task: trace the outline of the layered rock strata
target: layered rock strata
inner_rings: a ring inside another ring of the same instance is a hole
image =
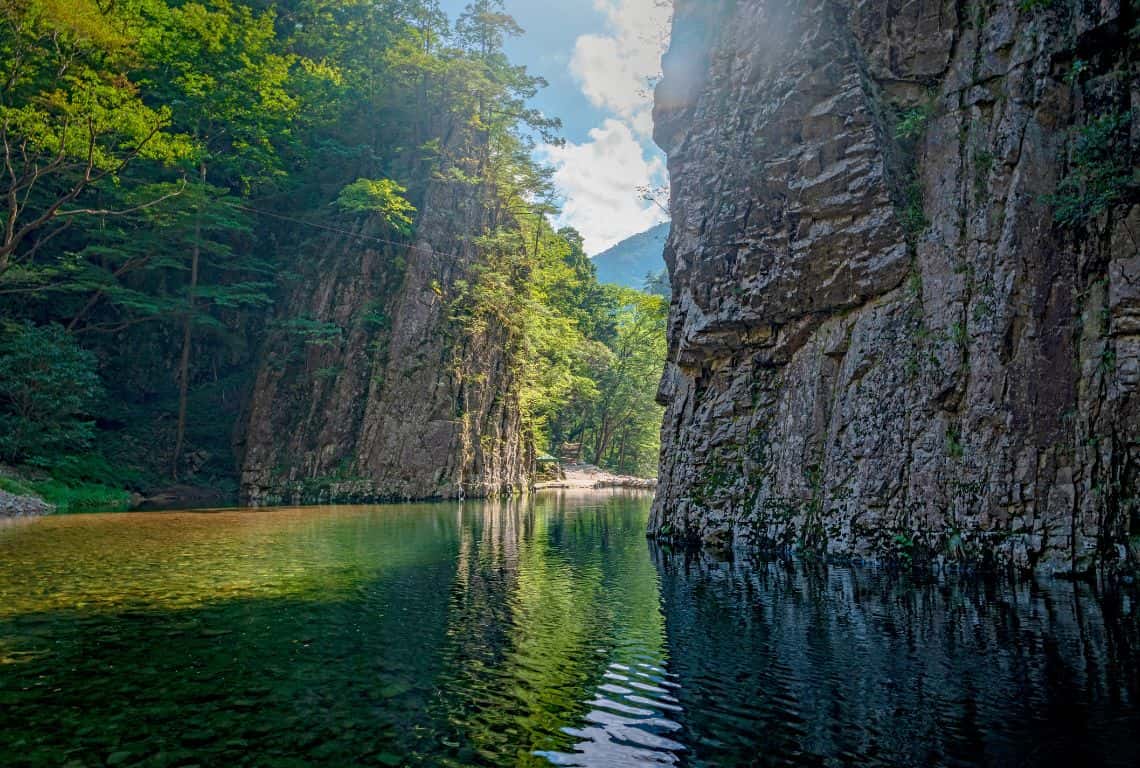
[[[1047,572],[1083,572],[1095,565],[1135,560],[1140,521],[1140,222],[1135,167],[1140,147],[1137,13],[1126,1],[780,0],[677,0],[672,43],[656,102],[656,139],[670,157],[673,227],[666,254],[674,289],[670,325],[670,357],[659,398],[666,405],[660,487],[649,526],[653,535],[725,545],[799,547],[870,557],[979,558]]]

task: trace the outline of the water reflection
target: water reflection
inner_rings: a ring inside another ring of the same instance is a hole
[[[11,767],[126,765],[324,766],[945,765],[1131,765],[1140,737],[1136,618],[1127,595],[1101,600],[1084,585],[1008,586],[950,582],[918,586],[868,570],[798,568],[779,563],[725,562],[652,548],[644,538],[647,496],[549,495],[513,502],[174,514],[68,516],[0,525],[0,766]]]
[[[681,684],[678,694],[685,716],[679,740],[688,745],[690,765],[1066,765],[1133,765],[1140,740],[1140,675],[1137,668],[1137,624],[1128,595],[1099,600],[1085,584],[1003,585],[956,581],[919,585],[871,570],[793,567],[781,562],[724,562],[708,556],[655,552],[667,625],[670,666]]]
[[[578,739],[571,752],[539,752],[556,765],[575,766],[615,766],[676,765],[684,748],[683,744],[670,737],[683,727],[672,718],[682,710],[674,694],[678,686],[662,667],[642,660],[629,665],[612,662],[603,675],[605,682],[597,686],[596,695],[589,703],[590,711],[586,714],[584,727],[564,729],[566,733]]]
[[[457,574],[450,598],[449,644],[444,665],[448,671],[440,685],[451,693],[436,719],[452,724],[444,742],[469,745],[449,756],[456,765],[501,764],[508,754],[511,764],[548,764],[577,752],[574,741],[589,738],[576,726],[598,720],[585,693],[606,680],[607,665],[632,657],[661,659],[664,642],[655,571],[644,546],[645,497],[614,496],[600,504],[597,496],[546,495],[534,507],[508,503],[489,503],[477,507],[482,524],[461,536]]]

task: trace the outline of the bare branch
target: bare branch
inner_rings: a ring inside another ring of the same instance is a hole
[[[106,324],[85,326],[74,331],[75,334],[90,333],[115,333],[131,327],[162,318],[165,314],[157,314],[137,318],[117,324]]]
[[[86,167],[84,174],[84,178],[85,182],[90,183],[92,178],[91,174],[96,165],[95,157],[95,153],[98,143],[98,134],[95,128],[93,118],[88,116],[87,120],[88,128],[88,141]]]
[[[70,190],[52,204],[44,213],[9,236],[4,244],[0,248],[0,276],[11,266],[10,257],[22,241],[32,232],[43,226],[53,219],[61,207],[73,201],[83,190],[86,186],[86,181],[80,181]]]
[[[92,296],[80,311],[72,318],[67,327],[67,331],[73,331],[81,319],[97,305],[106,292],[106,287],[101,287]],[[112,275],[112,279],[118,279],[127,273],[143,267],[153,258],[149,254],[137,259],[130,259],[117,269]]]
[[[156,206],[168,200],[181,195],[185,190],[187,180],[183,179],[178,189],[147,202],[128,208],[119,210],[103,209],[74,209],[57,212],[56,218],[80,215],[119,216],[127,215]]]
[[[13,238],[19,213],[19,204],[15,182],[7,194],[9,209],[4,234],[4,246],[8,245]],[[15,171],[11,162],[11,147],[8,139],[7,122],[5,121],[2,132],[6,168],[11,178],[15,181]],[[0,273],[6,270],[10,255],[6,252],[0,252]]]
[[[13,295],[25,295],[39,293],[44,291],[48,291],[71,284],[69,280],[59,282],[40,285],[30,285],[25,287],[0,289],[0,296]]]
[[[29,261],[33,260],[36,254],[41,247],[49,242],[70,227],[72,221],[65,221],[62,225],[51,231],[42,237],[37,238],[30,251],[26,254],[24,258]]]
[[[144,147],[158,134],[162,127],[160,122],[155,123],[148,134],[135,147],[130,150],[114,168],[108,168],[95,172],[95,151],[98,136],[94,128],[93,122],[89,118],[88,125],[90,134],[85,169],[83,175],[71,188],[54,202],[38,217],[17,230],[5,232],[5,241],[0,247],[0,276],[11,267],[11,256],[23,239],[61,214],[61,209],[76,199],[90,185],[97,182],[111,174],[120,172],[133,160],[138,157]],[[15,218],[11,212],[19,209],[14,205],[10,208],[11,228],[15,229]],[[63,215],[77,215],[85,211],[74,211]]]

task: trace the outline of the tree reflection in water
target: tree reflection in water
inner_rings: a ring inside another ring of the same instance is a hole
[[[646,542],[647,495],[541,494],[523,501],[45,518],[0,524],[0,763],[4,768],[117,765],[176,766],[191,764],[273,768],[336,765],[494,766],[947,765],[1132,765],[1140,743],[1136,620],[1129,593],[1100,597],[1084,584],[1019,585],[951,580],[920,584],[870,568],[809,567],[776,561],[725,561],[658,548]]]

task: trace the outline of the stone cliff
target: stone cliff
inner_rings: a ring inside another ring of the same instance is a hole
[[[1140,522],[1140,210],[1134,169],[1140,148],[1137,7],[1126,0],[853,0],[676,0],[673,40],[656,97],[656,139],[670,157],[673,226],[666,253],[673,284],[669,361],[659,396],[666,406],[660,488],[649,525],[653,535],[720,545],[798,547],[868,557],[979,559],[1045,572],[1074,572],[1136,558]]]
[[[517,382],[501,329],[491,327],[474,333],[455,320],[449,297],[456,282],[467,279],[479,257],[470,237],[494,223],[486,206],[466,187],[440,181],[429,186],[414,243],[406,248],[386,244],[383,227],[375,220],[363,221],[354,235],[320,238],[306,249],[301,275],[267,343],[254,388],[247,427],[242,436],[241,496],[245,503],[355,502],[496,495],[522,490],[533,464],[533,452],[520,423]]]

